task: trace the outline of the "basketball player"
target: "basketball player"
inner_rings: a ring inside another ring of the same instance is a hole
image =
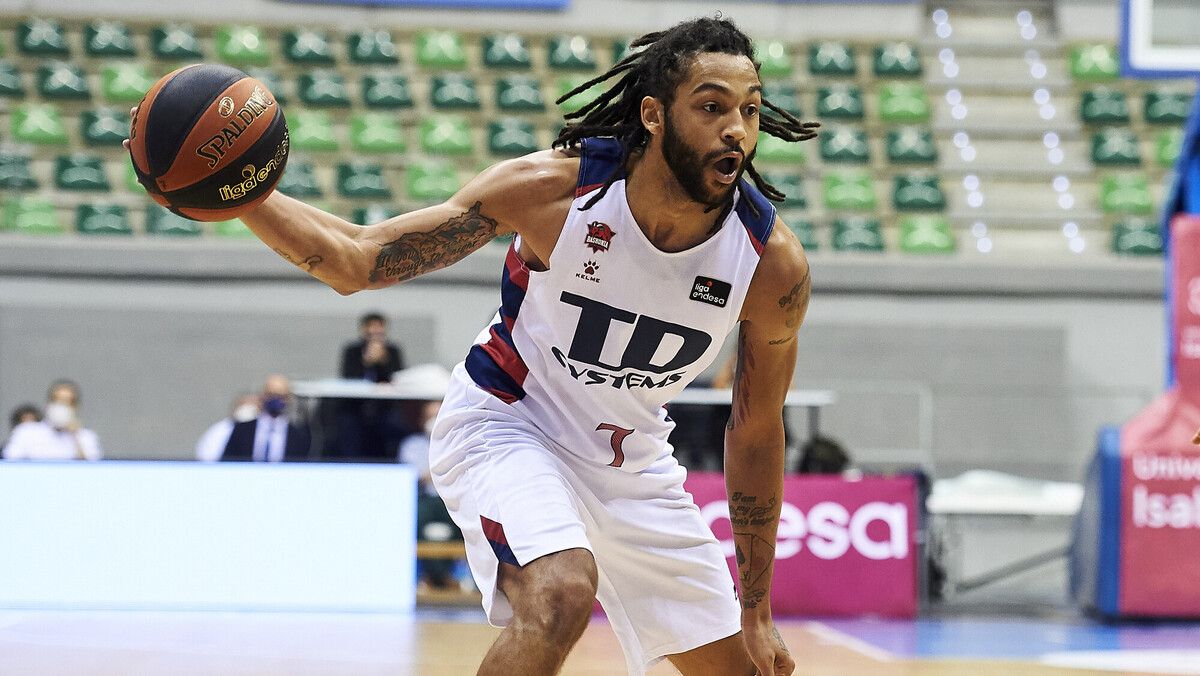
[[[782,408],[797,356],[796,336],[809,302],[809,270],[803,249],[767,199],[783,199],[751,166],[759,130],[791,142],[810,139],[815,129],[763,100],[751,42],[730,20],[697,19],[636,40],[634,53],[572,94],[613,78],[613,87],[569,118],[553,149],[497,164],[478,175],[447,202],[363,228],[277,193],[242,219],[273,250],[343,294],[387,286],[450,265],[501,235],[516,233],[502,272],[500,310],[459,366],[433,431],[430,459],[433,481],[466,538],[469,562],[490,620],[505,629],[488,652],[478,674],[556,674],[600,599],[624,650],[629,673],[639,674],[666,657],[685,675],[791,674],[796,665],[771,621],[770,594],[784,464]],[[666,441],[673,424],[664,406],[713,361],[728,333],[740,323],[732,415],[727,425],[725,469],[740,581],[737,597],[720,547],[683,485],[685,475]]]

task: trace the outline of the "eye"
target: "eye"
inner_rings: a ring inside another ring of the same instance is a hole
[[[718,105],[714,102],[710,102],[703,105],[702,109],[706,112],[711,113],[716,113],[719,109]]]
[[[759,111],[759,107],[755,104],[751,104],[746,107],[746,115],[752,117],[757,115]]]

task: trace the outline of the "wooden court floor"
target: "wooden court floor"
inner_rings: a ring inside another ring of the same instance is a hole
[[[476,621],[451,621],[421,616],[244,613],[0,611],[0,676],[138,676],[142,675],[199,676],[335,676],[471,676],[498,631]],[[1068,669],[1011,661],[916,660],[893,656],[815,622],[782,622],[780,628],[799,664],[796,674],[816,676],[838,675],[857,676],[1108,676],[1149,672]],[[563,674],[573,676],[623,675],[625,666],[615,637],[605,621],[594,621],[567,662]],[[661,664],[650,673],[655,676],[676,673],[669,665]]]

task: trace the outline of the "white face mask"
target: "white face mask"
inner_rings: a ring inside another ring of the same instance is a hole
[[[57,429],[66,429],[75,421],[75,414],[74,410],[71,406],[56,402],[47,404],[44,411],[44,419],[46,423]]]
[[[258,418],[259,410],[254,404],[245,404],[236,408],[232,415],[233,420],[236,422],[247,422]]]

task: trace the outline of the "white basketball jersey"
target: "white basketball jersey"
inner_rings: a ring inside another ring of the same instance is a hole
[[[629,211],[623,174],[590,209],[580,209],[618,168],[622,152],[616,140],[595,138],[583,142],[576,196],[549,261],[548,271],[531,271],[517,254],[518,241],[509,249],[502,277],[502,304],[493,322],[480,335],[463,364],[473,383],[510,406],[513,412],[533,422],[557,446],[588,461],[629,471],[640,471],[668,452],[667,437],[674,426],[664,406],[712,363],[735,324],[775,217],[774,206],[743,178],[737,185],[734,206],[714,236],[687,250],[670,254],[659,250],[646,238]]]

